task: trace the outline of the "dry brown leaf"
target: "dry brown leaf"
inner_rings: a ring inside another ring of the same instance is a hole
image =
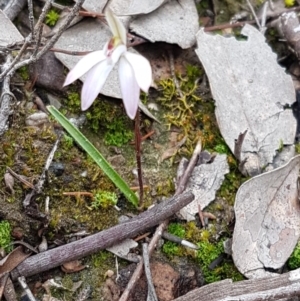
[[[1,278],[4,274],[8,273],[18,266],[18,265],[31,255],[31,253],[24,253],[23,250],[21,246],[18,247],[13,250],[13,251],[0,261],[0,276]]]
[[[179,141],[176,145],[171,147],[164,151],[162,155],[160,160],[161,162],[175,155],[178,150],[185,142],[187,138],[186,135],[184,138]],[[172,142],[171,143],[172,145]]]
[[[84,269],[85,267],[85,266],[80,264],[82,263],[78,260],[74,260],[66,263],[61,266],[62,271],[66,273],[72,273],[80,271]]]
[[[297,183],[299,174],[300,160],[300,154],[282,167],[255,177],[244,183],[239,189],[236,196],[235,207],[236,222],[234,231],[232,248],[234,261],[236,266],[246,277],[251,278],[266,276],[270,274],[266,269],[278,269],[282,267],[291,254],[300,236],[300,206],[298,196],[298,187]]]

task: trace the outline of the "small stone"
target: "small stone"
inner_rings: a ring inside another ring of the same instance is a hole
[[[20,227],[17,227],[13,228],[13,229],[11,233],[12,237],[18,240],[19,240],[23,239],[24,235],[24,230]]]
[[[51,94],[47,93],[48,101],[49,99],[49,104],[53,106],[57,109],[59,110],[60,109],[62,105],[58,97],[55,96]]]
[[[49,168],[49,171],[53,172],[56,177],[58,177],[62,175],[63,175],[65,168],[64,164],[60,162],[52,162]]]
[[[49,122],[48,115],[46,113],[42,112],[36,112],[26,118],[25,124],[28,126],[38,126]]]
[[[36,85],[50,90],[57,91],[62,91],[63,85],[65,78],[63,66],[59,60],[55,56],[52,52],[48,52],[34,65],[30,65],[29,71],[31,75],[31,78],[36,78]]]

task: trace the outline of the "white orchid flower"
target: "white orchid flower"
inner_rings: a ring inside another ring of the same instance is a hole
[[[106,9],[105,16],[113,36],[105,45],[103,50],[92,52],[82,58],[68,74],[65,81],[64,86],[68,85],[76,80],[85,74],[87,74],[81,93],[81,106],[82,110],[87,110],[92,104],[101,90],[114,66],[119,62],[118,69],[119,79],[122,97],[126,112],[131,119],[135,118],[139,103],[140,89],[147,93],[152,81],[152,73],[150,64],[147,59],[140,55],[128,52],[126,47],[127,39],[126,30],[121,21],[114,16],[110,9]]]

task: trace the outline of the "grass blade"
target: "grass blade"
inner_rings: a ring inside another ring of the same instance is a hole
[[[128,201],[130,201],[133,205],[138,206],[138,198],[134,192],[130,188],[117,172],[115,171],[101,154],[85,136],[80,132],[78,128],[73,125],[68,119],[53,106],[47,106],[48,110],[51,114],[74,139],[88,154],[96,163],[110,179],[120,190],[124,194]]]

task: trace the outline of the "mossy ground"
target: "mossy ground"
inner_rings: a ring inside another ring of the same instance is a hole
[[[172,78],[159,83],[159,92],[149,96],[149,100],[157,101],[160,109],[156,116],[163,122],[158,124],[143,116],[141,130],[144,135],[153,129],[156,135],[143,142],[143,171],[145,184],[149,187],[146,191],[146,200],[148,205],[158,198],[172,195],[174,188],[173,180],[176,170],[176,163],[183,156],[190,157],[197,141],[201,139],[203,148],[213,152],[227,153],[231,170],[219,193],[219,197],[223,199],[222,207],[232,205],[235,193],[242,180],[234,160],[220,134],[214,115],[214,103],[208,96],[203,96],[198,84],[203,72],[199,67],[189,66],[185,75],[177,76],[183,96],[179,95]],[[126,212],[136,212],[124,199],[96,165],[74,143],[70,137],[64,135],[54,156],[54,162],[64,163],[64,173],[57,177],[54,172],[49,172],[49,180],[44,187],[43,194],[36,199],[37,204],[43,209],[45,196],[50,196],[50,223],[46,235],[49,242],[68,234],[84,229],[90,232],[99,231],[116,224],[119,213],[112,207],[91,210],[92,199],[79,193],[100,190],[116,193],[119,198],[118,205]],[[25,117],[33,112],[25,109],[26,105],[22,104],[12,120],[10,128],[2,138],[3,147],[0,152],[3,164],[0,168],[0,175],[3,176],[7,165],[16,172],[29,178],[35,183],[42,171],[47,157],[57,137],[52,123],[46,124],[39,128],[24,126]],[[137,180],[131,171],[136,168],[134,147],[131,143],[133,136],[126,137],[126,133],[132,133],[133,125],[131,121],[124,118],[124,110],[120,102],[115,103],[109,100],[98,99],[94,104],[87,117],[88,121],[81,130],[109,160],[121,154],[124,160],[122,164],[118,164],[114,167],[131,185],[136,186]],[[95,288],[100,287],[103,280],[99,275],[104,275],[107,268],[115,269],[111,256],[100,255],[83,259],[91,268],[81,272],[76,276],[65,276],[66,281],[88,278]],[[215,239],[217,227],[213,226],[208,229],[201,229],[193,222],[183,224],[185,238],[199,244],[204,242],[219,252],[219,240]],[[170,259],[173,256],[187,256],[204,270],[205,266],[203,258],[198,253],[167,242],[164,247],[164,251]],[[78,87],[73,85],[63,101],[64,112],[68,117],[80,113],[80,101]],[[170,134],[174,129],[178,132],[178,141],[186,136],[186,142],[171,159],[161,160],[161,156],[169,140]],[[14,202],[18,211],[27,190],[20,183],[16,183],[13,197],[4,185],[0,189],[4,196],[3,201]],[[234,271],[233,265],[226,262],[223,267],[227,272],[219,271],[220,277],[215,275],[211,279],[217,279],[230,276],[229,270]],[[210,207],[212,213],[224,210],[220,206]],[[222,229],[229,235],[225,221]],[[106,132],[110,132],[113,137],[107,138]],[[67,192],[78,194],[63,195]],[[94,296],[101,296],[96,291]],[[207,261],[215,259],[210,256]],[[21,226],[14,222],[13,226]],[[210,252],[204,251],[209,257]],[[37,241],[30,241],[33,245]],[[212,226],[217,222],[211,222]]]

